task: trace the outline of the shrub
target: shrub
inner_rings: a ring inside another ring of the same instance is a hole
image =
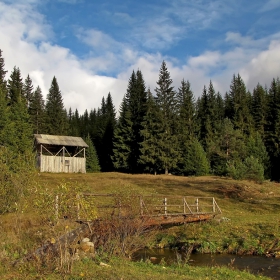
[[[262,164],[258,161],[258,159],[252,156],[249,157],[244,160],[245,172],[245,179],[252,180],[258,182],[263,182],[264,178],[264,168]]]
[[[227,163],[227,167],[228,175],[234,179],[239,180],[245,179],[255,181],[260,183],[263,182],[264,178],[264,170],[263,165],[259,162],[257,158],[256,158],[252,156],[246,158],[243,162],[239,161],[231,161]]]
[[[34,177],[34,172],[35,170],[33,162],[34,158],[33,158],[32,154],[17,154],[13,152],[9,149],[5,147],[1,147],[0,150],[0,212],[1,214],[9,212],[13,212],[22,209],[25,202],[22,198],[27,195],[28,191],[28,187],[31,183]]]

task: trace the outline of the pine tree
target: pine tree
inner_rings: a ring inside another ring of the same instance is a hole
[[[140,150],[141,154],[139,159],[139,163],[144,167],[144,171],[150,173],[156,173],[162,169],[162,164],[160,161],[160,157],[161,146],[160,144],[161,140],[159,136],[163,135],[163,128],[158,120],[160,113],[156,104],[155,99],[149,89],[148,91],[147,111],[142,124],[143,129],[140,132],[143,139]]]
[[[5,65],[4,58],[2,56],[2,51],[0,48],[0,89],[1,87],[4,92],[5,94],[6,92],[5,93],[6,89],[6,85],[7,86],[5,78],[6,74],[8,71],[5,70]]]
[[[101,106],[102,107],[98,108],[96,116],[95,121],[94,123],[90,123],[91,127],[90,130],[95,132],[92,135],[93,140],[94,138],[94,144],[97,150],[98,156],[101,160],[100,162],[101,168],[102,170],[103,168],[102,160],[103,154],[102,156],[103,150],[103,140],[104,134],[106,127],[106,104],[105,99],[106,98],[102,97]]]
[[[239,130],[234,129],[232,122],[227,118],[225,118],[220,127],[218,131],[213,137],[213,139],[209,142],[208,149],[208,156],[210,160],[211,164],[212,173],[219,175],[226,175],[227,169],[227,163],[230,161],[234,161],[239,160],[241,161],[245,159],[247,155],[245,140],[243,133]]]
[[[2,145],[3,147],[5,143],[4,139],[5,137],[4,133],[4,129],[6,126],[9,119],[8,118],[8,109],[6,95],[4,91],[4,88],[0,86],[0,148]]]
[[[155,90],[156,94],[156,103],[158,107],[160,114],[159,119],[154,121],[159,122],[163,129],[162,134],[158,136],[160,148],[159,149],[159,160],[161,163],[161,169],[164,170],[165,174],[168,174],[169,170],[176,167],[179,151],[178,139],[176,123],[177,123],[177,106],[176,93],[172,84],[172,79],[170,78],[170,74],[166,66],[166,63],[163,61],[160,69],[159,78],[157,82],[157,86]]]
[[[94,121],[93,128],[95,131],[94,140],[95,138],[96,147],[102,171],[108,172],[109,171],[113,171],[114,167],[112,160],[113,152],[113,148],[114,132],[116,125],[116,114],[111,94],[109,93],[105,101],[104,97],[102,98],[101,107],[98,111],[99,111],[98,117]]]
[[[147,96],[144,79],[140,70],[138,70],[135,75],[134,70],[129,82],[129,85],[127,91],[127,96],[129,107],[131,114],[132,130],[131,153],[129,157],[129,163],[132,173],[138,173],[142,171],[139,165],[139,159],[141,155],[141,144],[143,140],[142,136],[140,132],[143,128],[142,123],[146,114],[147,107]]]
[[[90,123],[88,110],[86,109],[84,113],[80,118],[80,124],[83,129],[82,128],[81,134],[82,132],[82,137],[87,137],[88,134],[90,134]]]
[[[265,141],[268,153],[270,158],[271,168],[271,176],[273,180],[279,180],[280,178],[279,172],[280,164],[280,79],[273,79],[269,90],[268,97],[268,101],[267,114],[265,128]]]
[[[216,118],[218,123],[220,123],[224,120],[225,116],[225,103],[220,93],[218,91],[216,98]],[[217,125],[216,126],[217,128]]]
[[[105,121],[105,128],[103,136],[103,147],[102,152],[103,150],[102,165],[102,170],[105,171],[113,171],[114,166],[112,161],[113,151],[113,145],[114,133],[116,125],[116,113],[111,94],[109,93],[106,99]]]
[[[228,96],[229,100],[227,101],[227,105],[232,105],[232,108],[227,107],[228,112],[229,116],[228,116],[233,122],[235,128],[240,130],[248,135],[249,135],[252,129],[252,117],[250,113],[249,106],[249,98],[244,82],[239,74],[236,77],[234,74],[230,87],[230,91]]]
[[[97,113],[96,109],[94,109],[90,111],[89,115],[90,129],[90,133],[91,139],[92,139],[95,146],[96,146],[95,141],[95,140],[97,133],[98,128],[97,117]]]
[[[191,139],[186,142],[185,143],[185,155],[183,160],[182,171],[183,174],[189,176],[198,176],[207,175],[209,172],[209,164],[206,153],[203,148],[202,146],[196,138]]]
[[[48,134],[57,135],[66,135],[68,131],[68,126],[67,113],[64,108],[62,96],[56,79],[55,76],[52,81],[46,101],[46,112],[47,128],[47,132]]]
[[[96,150],[92,141],[89,135],[85,138],[85,141],[88,145],[89,146],[86,151],[86,171],[89,172],[100,172],[100,167],[98,157],[96,151]]]
[[[185,144],[195,137],[196,126],[195,117],[195,102],[194,98],[193,93],[190,88],[190,84],[188,80],[187,82],[183,79],[181,83],[181,87],[178,88],[178,92],[177,96],[178,100],[178,138],[180,150],[176,171],[178,174],[182,173],[185,165],[185,157],[187,154],[187,150],[185,150],[189,147]]]
[[[24,154],[31,153],[32,149],[32,128],[30,122],[29,114],[28,114],[25,102],[20,99],[18,101],[8,108],[8,114],[9,120],[6,125],[3,129],[3,133],[4,137],[3,138],[4,146],[8,147],[10,150],[16,154]]]
[[[113,152],[112,161],[116,169],[120,171],[128,172],[130,171],[129,158],[131,151],[132,131],[131,112],[130,112],[126,98],[124,96],[120,109],[120,115],[116,127],[114,134],[113,145]]]
[[[198,99],[197,104],[197,121],[199,125],[198,127],[199,131],[199,138],[205,150],[207,147],[207,142],[210,137],[211,139],[212,131],[211,121],[210,108],[210,104],[209,97],[207,91],[206,86],[204,86],[201,98]]]
[[[23,86],[20,69],[15,67],[14,67],[12,72],[8,81],[7,90],[8,88],[8,99],[9,105],[12,105],[20,100],[24,98],[23,93]]]
[[[74,136],[80,137],[84,137],[85,135],[85,134],[81,132],[82,125],[81,124],[81,119],[78,110],[76,109],[74,113],[72,113],[72,109],[70,108],[68,113],[69,127],[69,135]]]
[[[269,157],[265,146],[263,141],[261,137],[261,134],[257,132],[254,136],[250,136],[246,142],[247,156],[248,157],[253,157],[258,160],[258,161],[262,166],[265,172],[267,178],[270,174],[269,173],[270,164],[269,161]]]
[[[251,111],[252,113],[254,124],[254,128],[256,132],[260,133],[261,136],[264,137],[264,132],[266,123],[267,103],[267,94],[264,88],[259,84],[254,88],[253,92],[252,99],[252,107]]]
[[[27,107],[29,107],[32,97],[33,93],[33,86],[32,81],[28,73],[27,79],[26,77],[24,84],[23,85],[23,95],[26,100]]]
[[[179,133],[181,136],[183,142],[194,137],[195,131],[195,101],[193,93],[191,89],[189,81],[185,82],[184,78],[181,83],[181,87],[178,88],[178,99],[179,117],[178,121],[179,125]]]
[[[45,105],[42,93],[41,88],[38,86],[32,95],[31,94],[30,101],[28,111],[33,130],[33,133],[37,134],[41,133],[45,133],[46,125]]]
[[[211,79],[209,84],[208,91],[204,85],[202,96],[199,102],[198,107],[197,117],[200,124],[199,128],[199,132],[200,140],[203,146],[206,151],[208,150],[208,142],[212,139],[214,134],[216,134],[218,127],[220,123],[223,119],[223,104],[221,96],[216,94]]]

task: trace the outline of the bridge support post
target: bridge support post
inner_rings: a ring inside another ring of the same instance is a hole
[[[78,194],[76,195],[77,203],[77,219],[80,220],[80,195]]]
[[[60,196],[56,195],[55,200],[55,217],[57,221],[58,219],[59,213],[58,215],[59,209],[59,197]]]
[[[140,214],[142,217],[144,212],[143,211],[143,200],[141,196],[140,198]]]

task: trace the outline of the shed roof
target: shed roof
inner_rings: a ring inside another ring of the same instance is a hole
[[[34,134],[35,139],[38,145],[39,144],[53,145],[66,146],[85,147],[89,147],[81,137],[65,136],[50,135],[42,134]]]

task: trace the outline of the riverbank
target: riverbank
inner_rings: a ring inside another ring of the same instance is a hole
[[[225,273],[234,274],[231,279],[236,279],[240,272],[227,268],[219,268],[213,269],[219,276],[213,277],[211,268],[191,268],[187,265],[174,267],[163,268],[144,263],[136,264],[125,260],[125,254],[130,255],[135,248],[130,244],[122,257],[115,259],[114,255],[107,256],[102,262],[109,263],[111,267],[100,267],[97,258],[107,252],[101,251],[97,252],[96,259],[81,259],[67,264],[68,268],[59,262],[49,266],[41,263],[26,263],[20,267],[23,278],[17,278],[19,270],[11,265],[14,261],[18,260],[47,241],[51,242],[70,229],[77,227],[77,223],[66,220],[55,221],[54,198],[56,194],[63,194],[65,201],[71,202],[78,192],[104,193],[119,192],[130,194],[157,194],[189,196],[201,196],[214,197],[222,211],[222,215],[207,223],[195,223],[154,230],[152,234],[144,240],[139,237],[136,245],[152,248],[175,247],[183,249],[193,245],[193,250],[202,253],[224,253],[258,255],[265,255],[278,258],[280,250],[279,213],[280,207],[279,202],[280,192],[278,183],[265,182],[261,185],[246,181],[237,181],[226,178],[212,177],[184,177],[157,175],[134,175],[115,173],[83,174],[45,174],[34,175],[34,184],[26,189],[26,194],[19,203],[17,212],[0,216],[0,237],[2,241],[0,245],[0,273],[1,279],[35,279],[41,275],[42,279],[63,279],[58,277],[62,275],[66,279],[91,279],[98,270],[98,279],[181,279],[208,279],[225,279]],[[160,278],[163,270],[167,278]],[[126,278],[125,271],[131,271]],[[245,277],[239,279],[258,279]],[[92,210],[92,217],[97,214]],[[105,278],[109,275],[116,278]],[[90,273],[90,267],[95,268]],[[32,274],[34,278],[27,277]],[[142,278],[137,278],[138,273]]]

